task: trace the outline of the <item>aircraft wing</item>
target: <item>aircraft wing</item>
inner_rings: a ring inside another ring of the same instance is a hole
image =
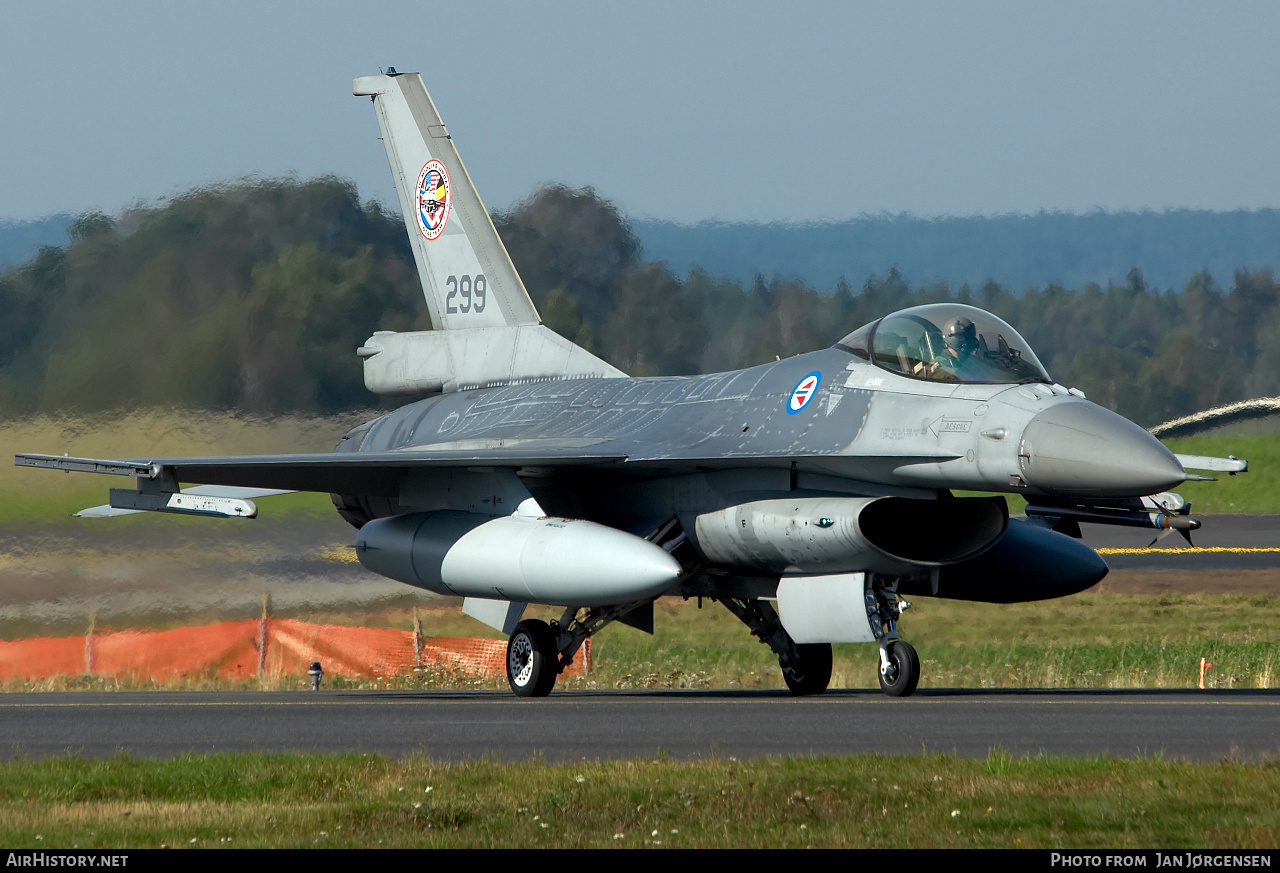
[[[95,459],[39,454],[15,454],[15,465],[20,466],[118,475],[212,485],[300,491],[396,494],[403,471],[415,468],[477,466],[537,467],[600,465],[624,461],[627,457],[610,452],[593,453],[576,447],[569,455],[562,446],[555,450],[531,451],[529,446],[365,453],[331,453],[131,459]]]
[[[836,475],[881,472],[911,464],[936,463],[955,455],[856,457],[833,454],[775,456],[756,454],[700,456],[696,453],[631,453],[605,440],[532,440],[476,440],[428,448],[377,453],[345,452],[298,454],[115,459],[99,459],[40,454],[15,454],[15,465],[20,466],[136,477],[140,483],[152,480],[167,494],[178,493],[178,483],[280,491],[305,491],[396,496],[404,474],[413,469],[474,467],[535,468],[546,470],[577,468],[611,468],[620,472],[625,467],[637,473],[680,472],[785,464],[808,472]],[[188,488],[184,493],[216,495],[214,491]]]

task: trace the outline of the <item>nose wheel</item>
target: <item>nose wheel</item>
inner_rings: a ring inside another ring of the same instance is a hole
[[[884,578],[874,574],[867,574],[866,595],[866,612],[871,631],[879,645],[879,685],[885,694],[895,697],[907,697],[916,692],[921,672],[919,657],[913,646],[897,637],[897,623],[903,611],[911,605],[900,598],[896,591],[897,580]]]
[[[916,690],[920,676],[920,664],[917,652],[909,643],[901,640],[892,640],[882,649],[879,682],[882,691],[889,696],[904,697],[911,695]]]

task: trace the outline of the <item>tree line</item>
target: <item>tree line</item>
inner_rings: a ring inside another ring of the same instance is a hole
[[[1182,210],[1109,213],[1096,209],[1083,214],[1044,212],[1032,215],[959,216],[926,218],[878,213],[840,221],[794,223],[701,222],[690,226],[645,218],[632,223],[650,256],[664,260],[679,274],[697,263],[712,273],[749,284],[755,274],[797,276],[818,287],[832,287],[841,275],[858,279],[896,267],[915,281],[946,279],[955,287],[967,282],[976,287],[991,276],[1015,290],[1055,281],[1077,290],[1089,282],[1121,281],[1132,266],[1142,266],[1148,284],[1178,288],[1194,273],[1205,268],[1225,279],[1238,268],[1280,264],[1280,208],[1236,211]]]
[[[240,409],[252,413],[329,412],[387,404],[365,391],[355,347],[375,330],[422,330],[430,327],[401,218],[375,203],[361,203],[351,182],[328,177],[305,181],[255,180],[196,190],[154,207],[134,209],[114,218],[94,213],[76,219],[65,247],[44,247],[33,259],[0,273],[0,410],[9,415],[150,405]],[[1228,288],[1203,271],[1177,289],[1149,288],[1135,269],[1124,285],[1028,288],[1016,295],[995,280],[951,289],[945,282],[913,287],[896,272],[823,288],[779,278],[739,282],[695,269],[680,277],[647,256],[623,214],[591,190],[549,186],[493,219],[546,324],[633,375],[680,374],[740,368],[833,344],[849,331],[899,308],[948,299],[971,303],[1004,317],[1025,336],[1055,379],[1146,425],[1237,399],[1280,394],[1280,292],[1269,269],[1236,271]]]

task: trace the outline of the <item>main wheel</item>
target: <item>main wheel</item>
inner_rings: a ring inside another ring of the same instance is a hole
[[[833,664],[832,648],[829,643],[817,643],[796,645],[798,658],[789,665],[780,660],[784,680],[792,693],[796,695],[812,695],[824,693],[830,682]]]
[[[886,670],[881,671],[879,679],[881,690],[889,696],[900,697],[909,696],[915,692],[920,678],[920,662],[915,649],[907,641],[895,640],[888,644],[887,651],[889,663]]]
[[[534,618],[519,623],[509,639],[507,651],[507,676],[511,688],[516,695],[523,697],[546,697],[553,688],[557,678],[558,654],[554,634],[545,622]]]

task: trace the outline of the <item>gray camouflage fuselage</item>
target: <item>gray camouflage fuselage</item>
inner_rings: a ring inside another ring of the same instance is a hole
[[[653,479],[679,473],[749,469],[786,472],[781,487],[838,493],[897,493],[926,498],[950,488],[1036,495],[1154,493],[1184,480],[1183,468],[1159,442],[1127,421],[1058,386],[929,383],[892,374],[839,349],[826,349],[739,371],[686,377],[551,380],[452,393],[415,402],[375,421],[360,446],[360,452],[532,450],[548,445],[627,461],[585,473],[574,471],[574,491],[582,489],[582,477],[597,479],[599,491],[622,482]],[[564,479],[547,469],[525,480],[534,496],[557,503],[555,482]],[[794,414],[787,402],[798,383],[809,373],[822,374],[815,394]],[[1065,482],[1053,465],[1071,464],[1079,481]]]

